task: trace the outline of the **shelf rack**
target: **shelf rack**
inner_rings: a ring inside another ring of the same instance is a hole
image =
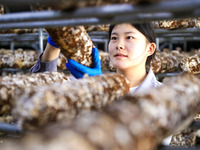
[[[10,43],[10,49],[13,50],[14,50],[14,46],[16,42],[25,42],[32,43],[34,48],[36,49],[40,49],[40,52],[44,51],[43,50],[43,40],[46,40],[49,33],[43,32],[42,28],[40,28],[38,33],[34,33],[16,34],[0,34],[0,43]],[[188,28],[184,29],[169,30],[165,29],[155,29],[155,31],[157,39],[157,47],[159,47],[159,43],[163,41],[179,41],[196,40],[200,41],[200,28]],[[104,31],[91,31],[93,32],[88,32],[91,38],[94,43],[103,43],[104,45],[104,50],[107,51],[108,43],[108,32]],[[39,47],[38,44],[38,40],[39,42]]]
[[[127,22],[142,22],[155,20],[172,19],[192,17],[200,17],[200,0],[179,0],[177,1],[162,1],[160,2],[140,5],[122,4],[108,5],[96,7],[90,7],[78,8],[73,10],[67,11],[51,11],[29,12],[31,11],[23,12],[17,12],[5,14],[0,17],[0,29],[23,28],[30,28],[60,26],[73,26],[78,25],[101,24],[109,24]],[[2,4],[8,7],[15,2],[16,4],[16,0],[1,0]],[[30,3],[41,2],[41,0],[20,0],[20,2],[18,5],[23,2],[26,3]],[[43,3],[47,5],[53,1],[49,0],[44,0]]]
[[[22,132],[22,130],[18,128],[15,124],[1,123],[0,124],[0,132],[7,134],[18,135],[20,135]]]
[[[173,30],[165,29],[155,29],[156,39],[157,50],[158,48],[159,50],[159,46],[161,42],[182,41],[187,41],[191,40],[196,41],[194,40],[200,41],[200,28],[187,28],[183,29],[177,29]],[[92,31],[94,32],[89,32],[89,34],[92,40],[96,42],[103,43],[104,43],[104,50],[107,51],[108,37],[108,32],[104,31]],[[186,44],[184,47],[184,51],[186,51]]]
[[[155,30],[156,36],[156,41],[157,49],[163,49],[163,46],[168,45],[170,49],[173,49],[172,43],[182,43],[183,47],[183,51],[187,51],[187,41],[200,41],[200,28],[187,28],[183,29],[176,29],[172,30],[166,29],[157,29]],[[161,44],[162,42],[162,46]]]
[[[59,26],[66,26],[100,24],[107,24],[129,22],[141,22],[157,20],[170,19],[184,18],[191,17],[200,17],[200,0],[180,0],[176,1],[170,0],[172,1],[163,1],[144,5],[118,4],[108,5],[95,7],[95,6],[80,8],[75,9],[66,11],[45,11],[33,12],[29,11],[23,12],[18,12],[8,13],[0,16],[0,29],[25,28],[41,28]],[[157,47],[159,50],[159,45],[162,41],[167,39],[172,41],[176,40],[200,40],[199,29],[173,30],[166,30],[159,29],[157,32]],[[19,0],[16,2],[16,0],[1,0],[1,4],[5,5],[7,7],[16,7],[16,5],[19,7],[26,6],[26,7],[37,2],[47,5],[47,6],[53,2],[53,0]],[[107,45],[108,41],[106,35],[94,35],[92,32],[91,39],[96,43],[104,43],[104,50],[107,51]],[[43,50],[43,36],[39,36],[39,42],[40,52],[44,51]],[[14,42],[11,42],[11,49],[15,48],[14,47]],[[17,4],[13,6],[13,3]],[[57,4],[58,2],[62,0],[58,0]]]
[[[174,36],[175,37],[200,37],[200,28],[187,28],[183,29],[176,29],[172,30],[168,29],[155,29],[156,37],[163,37],[167,38],[168,37],[170,38]],[[89,32],[90,35],[95,37],[96,36],[100,37],[103,36],[104,38],[108,38],[108,32],[104,31],[92,31],[94,32]]]
[[[15,34],[0,34],[0,43],[5,45],[10,45],[10,49],[14,51],[15,48],[14,48],[17,43],[21,43],[29,45],[32,45],[33,48],[37,50],[40,50],[40,52],[43,52],[43,40],[47,39],[48,33],[43,32],[42,28],[39,28],[38,33],[31,33]]]
[[[74,10],[59,12],[61,11],[56,11],[24,12],[17,12],[5,14],[0,17],[0,29],[28,28],[40,28],[60,26],[90,25],[101,24],[108,24],[129,22],[133,22],[135,23],[140,22],[169,19],[174,19],[192,17],[200,17],[200,0],[180,0],[178,1],[166,1],[144,5],[138,5],[122,4],[105,6],[95,7],[91,7],[79,8]],[[42,2],[47,4],[52,1],[48,0],[1,0],[1,4],[5,5],[8,7],[13,5],[13,3],[19,6],[24,3],[29,4],[37,2]],[[21,131],[14,125],[9,125],[0,123],[0,131],[4,131],[11,133],[20,133]],[[171,38],[172,34],[180,34],[179,30],[174,31],[170,30],[170,34],[166,33],[166,30],[161,30],[156,33],[160,36],[167,38]],[[196,150],[200,148],[183,148],[177,147],[161,146],[158,150]],[[191,38],[194,34],[199,38],[197,32],[195,28],[190,30],[186,29],[180,36],[181,39],[185,34],[184,38],[189,36],[186,33],[190,32]],[[104,35],[92,35],[94,39],[100,36],[101,42],[108,42],[102,40]],[[12,35],[14,39],[16,35]],[[173,33],[177,31],[179,33]],[[40,43],[42,40],[40,37]],[[38,34],[41,36],[41,33]]]

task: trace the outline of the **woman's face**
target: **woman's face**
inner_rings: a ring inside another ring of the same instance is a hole
[[[118,69],[127,69],[131,67],[136,67],[141,65],[144,66],[146,62],[148,55],[147,51],[148,51],[149,42],[147,42],[147,40],[145,36],[134,27],[130,24],[119,24],[114,27],[112,31],[110,40],[109,45],[109,54],[112,65]]]

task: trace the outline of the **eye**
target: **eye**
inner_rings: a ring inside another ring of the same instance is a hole
[[[118,37],[113,37],[115,36],[111,37],[111,40],[116,40],[117,38]]]
[[[135,37],[131,36],[127,36],[127,39],[133,39]]]

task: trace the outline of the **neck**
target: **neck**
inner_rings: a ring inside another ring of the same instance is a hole
[[[129,81],[130,83],[130,87],[134,87],[138,86],[142,83],[145,78],[147,74],[146,72],[146,68],[145,66],[143,67],[137,68],[135,67],[121,70],[119,69],[118,68],[117,72],[124,75]]]

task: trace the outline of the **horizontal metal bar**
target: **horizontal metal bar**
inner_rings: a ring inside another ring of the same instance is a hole
[[[107,36],[108,34],[108,32],[106,31],[92,31],[88,32],[90,34],[88,35],[101,36]]]
[[[51,3],[49,4],[57,2],[58,3],[64,1],[62,0],[1,0],[1,3],[4,4],[9,5],[13,5],[13,3],[16,3],[17,5],[26,4],[33,4],[38,3],[47,4]],[[92,0],[78,0],[78,1],[82,1],[87,2]],[[67,0],[70,1],[74,1],[72,0]],[[77,2],[77,0],[75,1]]]
[[[16,38],[20,39],[19,38],[34,39],[39,37],[39,33],[21,33],[23,34],[19,33],[20,34],[12,33],[5,34],[7,33],[3,34],[0,34],[0,38],[8,39],[6,38],[10,39],[9,38],[15,39]],[[44,37],[48,36],[48,33],[45,32],[45,34],[43,31],[43,35]]]
[[[0,72],[5,72],[3,71],[8,72],[23,72],[21,71],[25,72],[29,72],[31,70],[29,69],[22,69],[8,68],[0,68]],[[2,128],[1,130],[3,130]],[[15,125],[14,124],[14,126],[15,126]]]
[[[169,13],[163,13],[161,14],[141,14],[129,15],[117,16],[110,18],[93,18],[95,17],[89,18],[73,19],[57,20],[39,21],[29,21],[23,22],[23,21],[7,23],[0,23],[0,29],[5,29],[24,28],[38,28],[47,27],[66,26],[87,25],[104,24],[111,24],[128,22],[133,23],[133,22],[136,23],[149,21],[156,20],[171,19],[175,18],[173,19],[177,18],[175,17]]]
[[[181,41],[200,41],[200,37],[159,37],[160,41],[161,44],[162,40],[165,41],[166,41],[173,42],[171,41],[175,42],[178,41],[176,42]]]
[[[171,77],[176,76],[181,74],[181,72],[173,72],[171,73],[159,73],[155,74],[157,78],[158,77]]]
[[[163,38],[168,38],[179,37],[183,37],[182,39],[186,37],[186,38],[193,37],[199,37],[200,40],[200,29],[198,28],[191,28],[189,29],[179,29],[175,30],[159,29],[155,29],[155,31],[156,37]],[[94,38],[108,38],[108,32],[89,32],[89,35]]]
[[[189,127],[189,128],[196,129],[200,129],[200,121],[193,121]]]
[[[155,29],[156,37],[163,38],[179,38],[180,41],[180,38],[183,40],[191,38],[190,39],[198,38],[199,41],[200,39],[200,28],[186,28],[184,29],[176,29],[172,30],[168,29]]]
[[[117,16],[110,18],[93,18],[95,17],[89,18],[73,19],[61,20],[57,20],[39,21],[29,21],[23,22],[23,21],[7,23],[0,23],[0,29],[22,28],[33,28],[46,27],[65,26],[87,25],[89,25],[94,24],[92,25],[99,24],[111,24],[128,22],[132,22],[136,23],[154,20],[160,20],[164,19],[173,18],[173,15],[172,15],[168,13],[162,14],[164,13],[159,14],[159,13],[157,14],[141,14],[129,15]]]
[[[200,34],[199,33],[193,34],[195,33],[179,33],[181,34],[177,33],[167,33],[169,34],[164,34],[160,35],[162,34],[156,35],[156,37],[167,37],[165,38],[170,37],[200,37]]]
[[[189,0],[191,1],[185,0],[180,1],[182,0],[178,1],[171,1],[169,2],[167,1],[156,3],[145,5],[141,5],[121,4],[109,5],[98,7],[94,7],[80,8],[73,11],[62,12],[52,11],[31,12],[15,13],[5,14],[0,17],[0,23],[11,22],[37,21],[54,20],[67,19],[78,18],[99,17],[113,17],[121,15],[139,14],[158,13],[165,13],[170,12],[176,13],[176,15],[184,17],[188,15],[192,15],[191,17],[200,15],[197,10],[200,8],[200,1],[198,0]]]
[[[36,21],[26,22],[12,23],[8,23],[0,24],[0,29],[12,29],[19,28],[17,29],[24,28],[37,28],[42,27],[40,28],[45,27],[55,27],[68,26],[83,25],[96,24],[100,24],[99,20],[95,18],[91,18],[87,19],[78,19],[74,20],[76,19],[68,20],[62,20],[54,21],[56,20],[50,21]]]
[[[166,11],[170,11],[177,12],[181,11],[194,10],[195,8],[199,8],[200,4],[200,1],[198,0],[189,0],[191,1],[185,0],[181,0],[177,1],[163,1],[155,3],[144,5],[146,4],[138,5],[122,4],[111,5],[107,5],[99,7],[82,8],[77,10],[73,12],[74,15],[78,14],[81,15],[81,14],[85,16],[86,15],[90,15],[88,16],[95,15],[93,16],[99,15],[103,12],[106,14],[112,14],[117,15],[116,12],[125,13],[134,11],[136,13],[140,13],[144,11],[145,9],[145,12],[149,12]],[[50,4],[55,3],[55,0],[1,0],[1,3],[7,5],[11,5],[15,4],[15,6],[18,5],[22,4],[26,3],[27,4],[33,4],[37,2],[42,3],[42,4],[47,6],[47,8]],[[61,0],[57,0],[56,2],[57,4],[62,1]],[[78,1],[76,1],[76,3],[80,3],[82,1],[80,0]],[[87,0],[81,0],[85,3],[87,3]],[[76,17],[72,15],[72,18]]]
[[[175,30],[167,29],[156,29],[155,31],[157,35],[160,34],[175,33],[198,33],[199,35],[200,31],[200,28],[186,28],[184,29],[173,29]]]
[[[161,8],[161,10],[154,9],[154,7],[148,11],[149,7],[146,8],[147,7],[143,6],[144,8],[138,8],[135,6],[128,4],[123,4],[119,5],[113,5],[98,7],[80,8],[73,11],[67,12],[53,11],[49,11],[29,12],[23,12],[11,13],[5,14],[0,17],[0,23],[4,23],[7,22],[11,23],[12,22],[31,21],[37,21],[54,20],[66,19],[79,18],[98,17],[105,17],[107,18],[121,15],[134,14],[143,14],[150,13],[154,12],[155,13],[164,12]],[[145,13],[144,12],[145,9]]]
[[[0,123],[0,132],[13,134],[17,134],[17,135],[23,132],[21,131],[23,130],[21,130],[15,125],[4,123]]]

